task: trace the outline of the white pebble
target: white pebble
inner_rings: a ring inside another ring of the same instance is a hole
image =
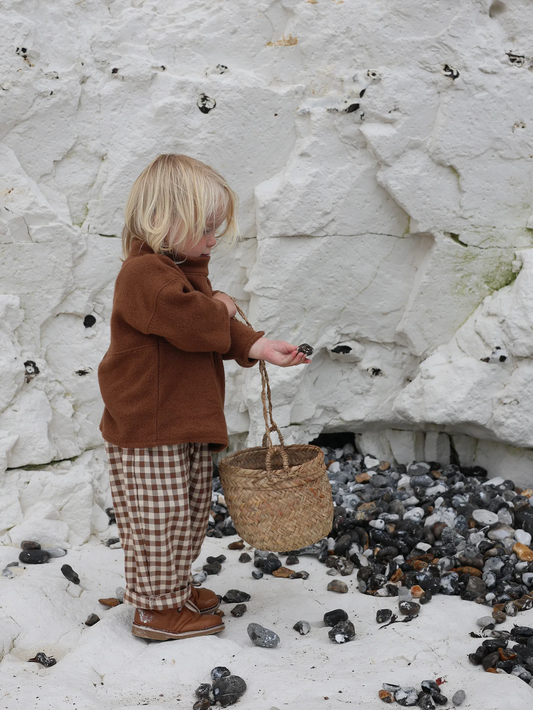
[[[474,520],[482,525],[491,525],[497,523],[499,519],[497,514],[491,511],[483,509],[477,509],[472,512],[472,517]]]
[[[424,517],[425,511],[419,507],[415,507],[405,513],[403,517],[404,520],[411,520],[415,522],[419,522]]]
[[[337,461],[333,461],[330,465],[328,469],[328,472],[334,474],[340,472],[340,463]]]
[[[418,542],[420,543],[417,543],[416,548],[417,548],[425,552],[429,550],[432,546],[430,544],[422,542]]]
[[[478,619],[477,620],[476,624],[482,628],[483,628],[490,625],[495,623],[493,617],[491,616],[484,616]]]
[[[380,461],[377,459],[371,456],[367,455],[364,459],[364,464],[367,469],[374,468],[380,465]]]
[[[531,544],[532,537],[530,533],[520,529],[515,531],[515,536],[516,541],[527,546]]]
[[[497,477],[491,478],[481,485],[488,486],[497,486],[501,485],[504,481],[504,479],[500,476],[501,477]]]
[[[385,526],[385,521],[382,519],[375,519],[377,520],[373,520],[369,521],[369,526],[379,530],[383,530]]]

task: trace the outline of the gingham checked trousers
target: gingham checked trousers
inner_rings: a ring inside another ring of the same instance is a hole
[[[159,610],[180,609],[189,598],[191,586],[191,564],[199,554],[208,525],[212,486],[212,460],[208,445],[196,443],[160,446],[151,448],[122,448],[106,442],[106,448],[109,464],[111,493],[120,539],[125,556],[125,587],[124,602],[138,608]]]

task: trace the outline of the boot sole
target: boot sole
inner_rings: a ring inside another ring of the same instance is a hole
[[[225,629],[225,625],[221,624],[210,628],[179,633],[175,634],[149,627],[132,624],[132,634],[138,637],[153,640],[169,640],[194,637],[199,636],[209,635],[221,632]]]

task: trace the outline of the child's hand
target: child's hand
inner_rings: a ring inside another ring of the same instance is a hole
[[[218,292],[212,297],[215,299],[220,301],[224,303],[228,310],[230,318],[232,318],[236,315],[237,311],[236,306],[233,300],[228,296],[222,292]]]
[[[260,338],[251,347],[248,355],[250,359],[261,359],[278,366],[283,367],[289,367],[291,366],[311,363],[310,359],[306,358],[305,353],[297,353],[297,346],[288,343],[284,341]]]

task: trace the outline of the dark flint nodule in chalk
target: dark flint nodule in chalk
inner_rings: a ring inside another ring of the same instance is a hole
[[[197,698],[209,698],[211,690],[211,685],[207,683],[203,683],[195,690],[195,694]]]
[[[329,627],[333,627],[340,622],[348,620],[348,615],[346,611],[342,609],[335,609],[324,614],[323,619],[324,625]]]
[[[24,361],[25,373],[25,380],[27,384],[41,372],[35,362],[31,360]]]
[[[217,666],[211,670],[210,676],[212,681],[216,681],[224,677],[230,676],[231,674],[230,670],[226,667],[221,666]]]
[[[242,617],[247,610],[247,608],[246,604],[242,603],[241,604],[237,604],[231,611],[231,613],[234,617],[238,618]]]
[[[120,542],[119,538],[117,537],[112,537],[105,541],[106,546],[110,547],[111,546]]]
[[[197,101],[197,105],[199,109],[202,113],[207,114],[216,107],[216,100],[208,96],[204,93],[201,93]]]
[[[251,595],[245,592],[235,589],[231,589],[222,597],[222,601],[226,603],[240,603],[250,601]]]
[[[116,523],[116,519],[113,507],[109,507],[105,509],[106,514],[108,515],[109,521],[109,525],[114,524]]]
[[[220,704],[223,707],[227,707],[236,703],[244,693],[247,687],[245,682],[241,677],[234,675],[230,675],[221,678],[213,683],[213,694],[216,702]]]
[[[96,320],[95,316],[91,315],[86,315],[84,319],[83,324],[85,328],[89,328],[95,325],[96,321]]]
[[[42,564],[48,562],[50,558],[50,554],[46,550],[38,549],[28,549],[22,551],[19,555],[19,560],[24,563],[29,564]]]
[[[71,582],[75,584],[80,584],[80,579],[77,573],[73,570],[71,566],[67,564],[63,564],[61,568],[62,574]]]
[[[35,657],[28,659],[28,662],[34,662],[39,663],[45,667],[50,667],[56,664],[57,662],[56,658],[46,656],[43,652],[38,652]]]

